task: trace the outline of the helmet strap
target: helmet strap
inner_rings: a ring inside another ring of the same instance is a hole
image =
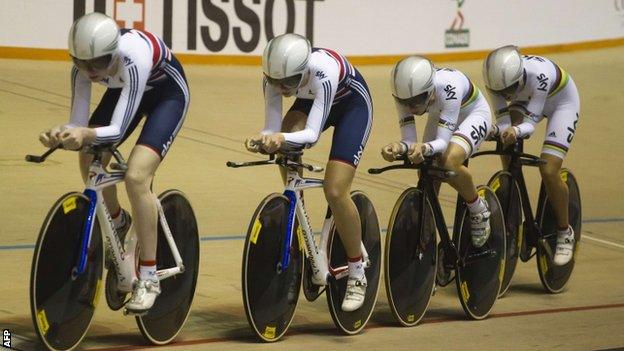
[[[304,85],[308,83],[310,75],[310,71],[308,67],[304,72],[298,86],[297,85],[296,89],[299,89],[299,87],[304,86]],[[305,84],[304,83],[305,81]]]
[[[119,71],[119,65],[120,61],[118,53],[114,52],[116,53],[112,54],[112,58],[108,68],[107,69],[107,74],[109,73],[111,74],[108,75],[113,76]]]

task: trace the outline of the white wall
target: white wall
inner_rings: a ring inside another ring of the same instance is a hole
[[[67,32],[73,20],[76,4],[86,1],[84,8],[88,12],[93,11],[96,2],[105,7],[107,14],[121,20],[132,13],[125,5],[137,2],[135,9],[147,29],[162,37],[167,36],[163,28],[165,3],[172,1],[170,41],[175,52],[184,53],[243,55],[260,55],[267,40],[266,21],[273,21],[274,34],[282,34],[286,28],[287,2],[293,5],[294,32],[306,35],[306,21],[312,33],[314,45],[334,48],[348,55],[397,55],[416,52],[433,53],[483,50],[509,43],[525,46],[533,46],[617,38],[624,37],[624,0],[464,0],[460,9],[464,19],[462,30],[468,30],[469,40],[467,47],[445,48],[445,33],[457,16],[458,0],[200,0],[3,0],[0,4],[0,46],[8,46],[65,49]],[[223,11],[222,20],[227,19],[227,41],[209,49],[202,39],[202,28],[207,29],[214,40],[222,36],[218,21],[207,17],[217,16]],[[254,33],[258,36],[258,43],[250,43],[245,53],[234,40],[234,27],[239,28],[243,41],[249,41],[253,34],[249,23],[255,19],[259,22]],[[189,42],[188,30],[189,4],[195,4],[190,13],[196,15],[195,36],[195,49]],[[247,7],[248,16],[237,15],[235,5]],[[264,13],[269,3],[274,3],[273,15],[268,16]],[[313,21],[306,8],[313,7]]]

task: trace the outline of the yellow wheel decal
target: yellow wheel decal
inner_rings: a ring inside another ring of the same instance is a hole
[[[495,191],[499,188],[500,188],[501,182],[499,177],[498,177],[492,182],[491,187],[491,188],[494,192]]]
[[[486,188],[482,188],[478,190],[478,193],[479,197],[486,199],[485,198],[486,192]]]
[[[548,260],[546,256],[546,255],[540,257],[540,262],[541,268],[543,272],[543,274],[546,274],[548,271]]]
[[[76,209],[76,201],[77,197],[75,196],[71,196],[73,197],[68,198],[62,203],[64,214],[67,214],[75,209]]]
[[[45,310],[42,309],[37,312],[37,321],[39,328],[40,332],[44,335],[46,335],[49,329],[49,325],[45,311]]]
[[[259,220],[260,219],[256,219],[252,228],[252,232],[250,238],[251,243],[256,244],[258,237],[262,227],[262,225]]]
[[[470,295],[466,281],[463,281],[460,286],[460,289],[463,301],[466,303],[470,297]]]
[[[92,301],[92,305],[93,307],[97,307],[99,300],[101,290],[102,286],[102,281],[101,279],[97,279],[95,294]]]
[[[277,327],[268,325],[265,327],[265,331],[263,332],[263,336],[268,339],[274,339],[275,337],[276,328]]]
[[[562,171],[560,174],[560,176],[561,180],[565,183],[567,183],[568,176],[568,172],[566,171]]]

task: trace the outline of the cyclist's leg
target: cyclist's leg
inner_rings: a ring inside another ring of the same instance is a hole
[[[156,170],[169,149],[179,129],[182,125],[186,113],[187,103],[184,99],[168,99],[159,103],[151,110],[135,146],[132,151],[128,160],[128,168],[125,178],[126,187],[133,210],[139,242],[141,248],[140,259],[144,261],[154,261],[156,257],[156,237],[157,211],[155,197],[151,190],[152,181]]]
[[[342,306],[343,311],[353,311],[361,307],[364,301],[367,283],[362,259],[361,244],[362,238],[360,218],[357,208],[350,195],[350,191],[356,168],[360,161],[372,127],[372,102],[366,85],[358,74],[357,79],[352,82],[353,86],[352,95],[339,103],[331,113],[329,119],[334,122],[335,128],[333,135],[331,150],[324,181],[324,193],[334,216],[335,223],[348,258],[349,274],[345,296]]]
[[[188,87],[184,79],[181,67],[174,60],[173,65],[178,65],[177,70],[166,71],[169,79],[155,87],[147,97],[147,102],[144,107],[148,116],[135,146],[128,160],[128,168],[125,178],[126,187],[135,219],[136,230],[140,247],[140,276],[131,299],[126,306],[127,310],[138,311],[144,311],[150,309],[161,290],[156,272],[157,222],[158,218],[156,201],[156,197],[151,190],[152,181],[156,170],[170,148],[185,119],[189,101]]]
[[[441,156],[440,161],[444,167],[455,171],[457,175],[448,179],[447,182],[454,188],[455,188],[466,203],[471,215],[471,230],[473,245],[480,248],[487,240],[490,232],[489,219],[490,214],[485,201],[479,198],[470,171],[463,163],[481,144],[485,139],[491,127],[491,116],[486,104],[481,108],[475,107],[475,110],[468,116],[462,122],[454,133],[444,154]]]
[[[468,202],[477,198],[476,188],[469,169],[462,163],[476,151],[484,140],[491,127],[491,118],[487,109],[478,109],[465,118],[454,133],[450,141],[446,150],[439,159],[440,164],[444,167],[456,172],[458,176],[452,177],[447,179],[447,183],[457,190],[461,197]]]
[[[577,90],[571,78],[566,88],[556,97],[561,102],[548,120],[545,139],[540,157],[547,163],[540,165],[540,171],[549,200],[554,210],[557,221],[558,240],[554,260],[555,264],[562,265],[566,264],[572,257],[574,245],[574,234],[572,229],[569,225],[568,211],[569,195],[569,189],[560,176],[561,166],[573,139],[579,118],[580,105]]]
[[[462,164],[468,156],[466,149],[455,142],[451,142],[443,155],[439,159],[442,167],[455,171],[457,175],[446,180],[446,182],[456,190],[464,200],[468,202],[477,198],[476,188],[473,181],[472,176],[468,168]]]
[[[546,164],[540,165],[540,171],[548,196],[552,203],[557,219],[557,225],[560,230],[568,227],[568,190],[566,185],[562,180],[559,175],[562,164],[573,138],[578,120],[578,109],[562,107],[556,110],[548,120],[546,131],[546,135],[540,157],[546,161]]]
[[[348,257],[357,259],[361,258],[361,229],[358,211],[350,196],[351,185],[355,174],[355,167],[342,161],[334,160],[329,160],[327,166],[324,182],[324,193],[330,207],[334,216],[334,220],[344,247]]]
[[[553,206],[557,222],[557,230],[565,230],[568,226],[568,208],[567,210],[569,193],[567,186],[560,177],[559,173],[564,159],[559,156],[555,156],[549,153],[542,153],[541,158],[545,160],[545,164],[540,165],[540,172],[549,198]]]
[[[363,151],[368,139],[372,125],[372,105],[368,91],[361,83],[359,82],[358,90],[353,91],[351,96],[340,102],[330,113],[329,120],[334,122],[334,131],[332,139],[332,144],[324,181],[324,188],[325,196],[334,215],[335,222],[347,254],[349,258],[357,258],[361,256],[361,231],[357,209],[350,196],[350,191],[356,168],[360,161]]]

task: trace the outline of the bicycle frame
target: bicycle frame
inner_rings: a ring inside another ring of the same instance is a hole
[[[369,169],[369,173],[374,174],[379,174],[388,170],[399,169],[413,169],[420,170],[420,174],[416,188],[420,190],[423,194],[421,202],[421,209],[425,209],[427,198],[432,207],[435,224],[445,251],[445,265],[463,264],[463,258],[459,257],[459,252],[448,231],[439,200],[437,193],[434,187],[434,176],[429,173],[431,171],[442,173],[438,178],[441,180],[455,175],[454,172],[433,165],[433,157],[426,157],[422,163],[416,165],[411,163],[404,155],[403,157],[404,163],[392,165],[377,169]],[[455,237],[455,230],[460,230],[457,217],[461,213],[463,202],[458,202],[456,207],[455,222],[453,231]],[[425,210],[419,211],[419,219],[420,223],[424,223]],[[423,235],[424,226],[421,225],[419,236]]]
[[[99,219],[100,229],[106,240],[107,248],[112,255],[111,262],[116,267],[119,291],[132,292],[133,283],[137,278],[135,266],[137,252],[138,238],[134,233],[126,238],[126,249],[120,240],[113,225],[111,215],[104,201],[102,193],[103,189],[123,181],[125,174],[125,170],[109,172],[104,169],[101,159],[101,153],[96,152],[89,168],[89,176],[84,194],[89,200],[89,210],[86,222],[83,228],[82,241],[76,265],[72,272],[74,278],[85,272],[89,245],[92,237],[95,218]],[[158,215],[164,234],[176,263],[176,267],[168,268],[157,271],[158,280],[163,280],[177,274],[184,272],[184,265],[178,249],[176,245],[165,217],[160,201],[156,200]],[[122,164],[123,160],[117,150],[112,150],[114,157]],[[125,165],[117,165],[115,168],[123,169]]]
[[[536,156],[523,153],[523,146],[524,139],[520,139],[517,143],[506,148],[498,140],[496,150],[475,153],[472,157],[487,155],[497,155],[510,157],[509,164],[507,170],[510,173],[513,180],[517,184],[520,193],[521,205],[524,217],[523,228],[524,235],[522,239],[529,248],[537,246],[538,242],[542,242],[543,246],[549,257],[553,258],[550,246],[545,243],[546,239],[551,235],[545,236],[538,224],[532,209],[524,176],[522,169],[523,166],[537,167],[545,161]],[[542,205],[544,189],[542,184],[539,191],[538,204],[538,212]]]
[[[278,271],[284,271],[290,263],[290,250],[294,229],[295,217],[299,221],[302,232],[297,234],[299,240],[305,244],[305,250],[313,272],[312,279],[313,284],[324,286],[328,284],[328,278],[332,277],[337,280],[348,276],[348,266],[344,266],[333,268],[329,266],[328,250],[329,236],[332,226],[333,218],[330,210],[327,211],[322,228],[320,241],[317,246],[309,218],[302,200],[302,190],[313,188],[321,188],[324,180],[312,178],[304,178],[299,175],[299,169],[304,168],[313,172],[322,172],[322,168],[298,162],[294,160],[301,155],[302,151],[287,151],[281,153],[283,157],[276,159],[274,154],[269,154],[269,160],[254,161],[239,163],[228,161],[226,165],[233,168],[266,165],[280,165],[286,169],[286,183],[283,195],[289,199],[289,207],[286,238],[282,249],[280,262],[278,262]],[[368,268],[370,264],[369,256],[363,243],[361,243],[364,267]]]
[[[301,197],[303,189],[319,188],[323,186],[323,179],[305,178],[300,177],[297,170],[292,168],[287,168],[287,185],[286,183],[284,194],[290,201],[286,238],[282,252],[281,268],[286,269],[289,263],[291,246],[294,228],[295,215],[302,229],[302,233],[297,233],[299,239],[303,239],[313,274],[311,278],[313,283],[317,285],[327,285],[328,278],[332,276],[337,280],[348,276],[348,266],[343,266],[335,268],[330,267],[328,261],[328,242],[333,220],[331,212],[328,210],[324,220],[319,245],[316,244],[311,225]],[[365,269],[370,266],[370,262],[368,258],[368,254],[362,242],[361,247]]]
[[[421,175],[418,181],[417,188],[423,192],[421,203],[421,211],[419,211],[420,223],[424,223],[426,203],[427,199],[428,199],[432,207],[435,224],[445,251],[445,265],[451,265],[460,264],[460,260],[459,253],[455,244],[449,234],[436,191],[435,191],[432,177],[427,173],[430,160],[421,168]],[[457,218],[462,208],[460,203],[457,204],[455,217]],[[420,230],[419,237],[423,236],[424,225],[420,225]],[[453,234],[455,237],[455,231],[460,227],[456,224],[453,228]]]

